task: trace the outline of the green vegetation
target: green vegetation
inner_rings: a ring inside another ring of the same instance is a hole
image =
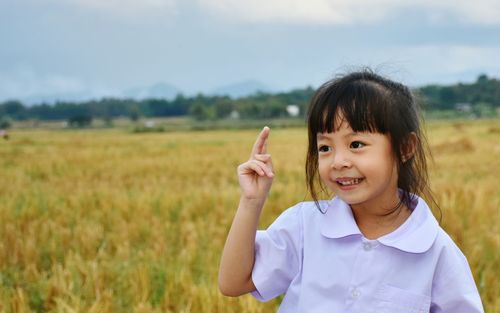
[[[180,94],[174,100],[158,99],[151,99],[141,100],[106,98],[79,103],[65,102],[58,102],[53,105],[43,104],[34,105],[29,107],[16,100],[7,101],[0,104],[0,120],[12,119],[17,121],[30,120],[46,121],[53,120],[67,120],[69,125],[80,127],[89,126],[80,118],[85,116],[94,119],[105,120],[107,127],[112,126],[115,119],[126,118],[136,122],[142,117],[148,119],[153,118],[190,116],[193,120],[201,122],[225,120],[238,120],[290,118],[289,107],[294,106],[297,111],[295,118],[303,118],[307,109],[307,105],[314,91],[311,87],[278,94],[262,93],[236,99],[225,96],[207,96],[200,94],[193,97],[186,97]],[[461,83],[448,86],[430,85],[414,90],[419,97],[427,116],[431,118],[472,118],[494,117],[499,114],[500,106],[500,80],[480,75],[474,83],[466,84]]]
[[[0,129],[7,129],[11,127],[12,126],[12,122],[10,118],[5,116],[3,117],[0,116]]]

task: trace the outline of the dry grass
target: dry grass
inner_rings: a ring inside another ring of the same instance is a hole
[[[244,312],[274,312],[279,301],[262,304],[247,296],[236,299],[225,298],[219,294],[216,281],[219,257],[238,200],[238,188],[235,167],[248,156],[256,131],[233,131],[189,132],[133,135],[112,130],[59,132],[18,130],[13,132],[10,141],[0,141],[0,221],[0,312]],[[488,313],[500,310],[499,249],[500,240],[499,137],[495,121],[485,122],[462,122],[459,127],[450,123],[433,123],[428,125],[431,144],[435,151],[435,164],[432,168],[432,184],[443,211],[443,225],[468,257]],[[282,210],[306,197],[303,170],[306,134],[304,129],[273,130],[270,148],[274,159],[277,175],[261,225],[266,227]]]

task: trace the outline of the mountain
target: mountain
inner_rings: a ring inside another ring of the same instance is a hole
[[[20,97],[18,100],[29,106],[36,104],[46,103],[51,104],[61,101],[73,102],[77,103],[94,99],[99,99],[107,97],[116,98],[131,98],[137,100],[142,100],[150,98],[173,100],[179,94],[183,92],[175,86],[161,82],[150,86],[142,86],[134,87],[120,91],[121,90],[93,90],[87,89],[76,92],[68,92],[48,94],[38,94],[25,97]],[[256,94],[258,92],[273,92],[272,88],[256,80],[249,80],[214,88],[211,92],[204,93],[208,96],[215,95],[227,95],[234,99]],[[194,95],[184,94],[188,96],[195,96]]]
[[[71,102],[76,103],[86,101],[93,99],[97,99],[101,98],[105,95],[108,96],[112,96],[112,93],[106,93],[103,95],[98,93],[94,93],[88,90],[84,91],[76,92],[67,92],[48,94],[37,94],[31,95],[24,97],[19,97],[18,100],[22,102],[28,106],[40,104],[44,103],[49,104],[53,104],[57,102]]]
[[[170,100],[175,98],[181,91],[176,87],[172,85],[164,83],[158,83],[148,87],[136,87],[125,90],[122,95],[128,98],[132,98],[137,100],[141,100],[149,98],[162,98]]]
[[[272,92],[272,89],[268,86],[258,81],[251,80],[244,81],[224,86],[215,89],[209,94],[218,95],[225,95],[229,96],[233,98],[238,98],[247,96],[252,95],[258,92]]]

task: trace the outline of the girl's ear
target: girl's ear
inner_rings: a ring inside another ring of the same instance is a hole
[[[401,152],[402,158],[403,163],[404,163],[413,157],[415,153],[417,145],[418,139],[415,133],[416,132],[411,132],[407,137],[404,143],[403,143]]]

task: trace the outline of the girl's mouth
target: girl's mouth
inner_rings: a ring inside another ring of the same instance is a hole
[[[351,186],[359,184],[363,179],[364,178],[341,178],[336,180],[337,184],[341,186]]]

